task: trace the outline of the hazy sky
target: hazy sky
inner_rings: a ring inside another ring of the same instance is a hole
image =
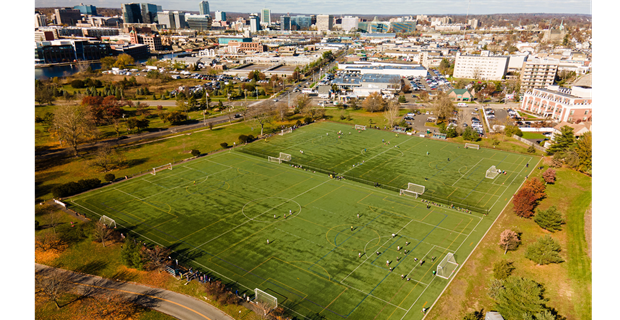
[[[241,0],[215,0],[209,2],[211,11],[244,12],[242,13],[257,12],[263,8],[268,8],[277,13],[308,13],[319,14],[323,13],[340,14],[390,14],[399,15],[422,14],[467,14],[468,2],[470,1],[469,14],[518,13],[556,13],[591,14],[591,0],[410,0],[406,1],[388,0],[377,0],[373,1],[363,0],[287,0],[263,1]],[[164,10],[181,10],[198,11],[198,0],[155,0],[146,2],[161,5]],[[77,5],[81,1],[61,0],[35,0],[35,7],[48,7],[71,6]],[[120,8],[120,3],[140,2],[135,0],[90,0],[83,3],[106,8]]]

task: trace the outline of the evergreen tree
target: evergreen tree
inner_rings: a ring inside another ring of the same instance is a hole
[[[551,232],[554,232],[558,230],[561,230],[561,226],[564,222],[560,213],[555,206],[553,206],[546,210],[539,210],[534,219],[535,222],[542,228]]]
[[[498,288],[495,299],[497,311],[506,319],[524,319],[523,315],[530,315],[528,319],[532,319],[531,315],[541,313],[546,310],[545,304],[548,300],[543,297],[544,289],[541,285],[532,280],[520,277],[513,276],[504,281],[502,286]]]
[[[537,242],[533,244],[528,247],[526,252],[525,257],[535,262],[540,265],[543,265],[551,263],[559,263],[564,261],[559,255],[561,248],[559,244],[549,235],[544,236],[539,238]]]
[[[141,250],[140,242],[136,243],[134,239],[128,236],[125,240],[123,247],[121,251],[121,262],[127,266],[131,268],[142,269],[144,264],[144,259],[142,255]]]
[[[494,277],[497,279],[503,280],[507,279],[515,268],[512,262],[507,261],[503,260],[501,260],[493,265],[493,269]]]
[[[574,133],[572,128],[568,126],[562,126],[560,135],[555,134],[553,144],[548,148],[547,153],[551,155],[560,152],[566,151],[574,145],[575,141]]]

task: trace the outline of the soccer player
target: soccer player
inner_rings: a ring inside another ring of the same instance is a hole
[[[393,233],[392,236],[392,238],[394,238],[396,234]]]
[[[436,275],[436,271],[434,269],[432,272],[433,275]]]
[[[389,266],[389,260],[386,261],[386,266]]]
[[[351,231],[353,231],[353,226],[351,226]]]
[[[195,186],[196,182],[196,181],[194,181],[193,183]]]
[[[380,255],[380,252],[378,251],[377,250],[376,255]]]
[[[426,153],[427,157],[429,154],[428,150]]]
[[[362,252],[358,253],[359,258],[361,258],[361,253]]]
[[[358,220],[360,217],[359,212],[357,215]]]
[[[450,158],[448,158],[448,161],[450,161]]]
[[[292,210],[289,210],[289,214],[292,215]]]
[[[274,213],[274,219],[276,219],[276,215]]]
[[[401,247],[399,246],[397,246],[397,251],[400,251]]]
[[[530,167],[529,166],[529,163],[526,163],[526,168]]]
[[[286,214],[284,214],[284,218],[286,219]]]
[[[267,239],[267,244],[269,244],[269,239]]]
[[[404,274],[401,274],[401,279],[404,279],[405,278]]]
[[[406,242],[406,245],[409,245],[410,242]]]

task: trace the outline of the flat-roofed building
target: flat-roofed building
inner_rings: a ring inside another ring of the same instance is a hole
[[[79,22],[81,21],[81,14],[79,10],[76,10],[72,8],[64,8],[62,9],[55,9],[56,24],[61,25],[65,24],[70,26],[74,26]]]
[[[428,73],[427,69],[422,66],[415,64],[395,64],[372,62],[361,62],[357,63],[347,64],[338,63],[338,69],[355,73],[366,74],[373,74],[396,75],[403,77],[408,77],[412,76],[415,77],[426,76]]]
[[[377,92],[381,94],[388,94],[392,95],[401,89],[401,76],[392,74],[383,74],[370,73],[366,74],[347,74],[337,77],[333,80],[333,84],[337,85],[339,88],[352,91],[352,96],[365,97],[373,93]]]
[[[206,30],[210,30],[211,28],[212,20],[210,16],[208,15],[185,15],[185,20],[189,28],[195,30],[201,31]]]
[[[549,60],[533,59],[523,63],[521,71],[521,89],[524,91],[535,88],[544,88],[553,85],[554,81],[559,65],[559,60]]]
[[[592,100],[591,73],[576,81],[570,89],[557,86],[550,86],[544,89],[540,88],[533,88],[525,92],[520,108],[521,110],[535,114],[545,118],[549,118],[560,121],[574,122],[581,121],[592,121]]]
[[[316,23],[317,31],[321,32],[322,31],[328,31],[333,30],[334,15],[317,15],[317,21]]]
[[[453,76],[456,78],[463,78],[485,80],[501,80],[506,73],[508,65],[509,56],[491,56],[488,51],[482,51],[480,55],[464,55],[457,52]]]

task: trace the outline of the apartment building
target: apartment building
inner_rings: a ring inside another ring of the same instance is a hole
[[[521,70],[521,89],[524,91],[535,88],[544,88],[553,84],[559,65],[559,60],[549,60],[533,59],[529,61],[525,61]]]
[[[488,51],[482,51],[480,55],[462,55],[461,53],[457,53],[453,76],[457,78],[464,78],[486,80],[501,80],[506,73],[508,66],[509,56],[491,56]]]

